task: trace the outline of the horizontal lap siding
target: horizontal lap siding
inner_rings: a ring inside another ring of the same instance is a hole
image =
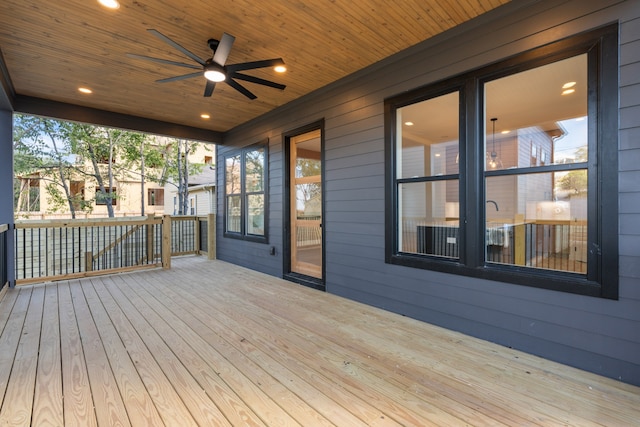
[[[244,145],[270,137],[270,244],[262,245],[218,237],[218,253],[222,259],[278,275],[282,275],[283,203],[283,160],[282,133],[321,119],[325,119],[325,193],[326,281],[327,291],[452,329],[635,384],[640,384],[640,201],[640,18],[640,1],[574,1],[561,3],[550,1],[510,4],[472,22],[410,49],[237,129],[226,135],[225,144]],[[383,103],[385,98],[450,77],[558,39],[615,22],[620,21],[620,174],[619,178],[620,262],[620,300],[613,301],[385,264],[384,125]],[[277,256],[268,255],[269,246],[277,246]]]
[[[637,346],[640,339],[640,269],[640,190],[640,3],[635,1],[635,13],[626,15],[621,19],[620,42],[620,105],[619,178],[620,276],[620,289],[621,301],[627,304],[629,308],[624,311],[635,315],[625,316],[621,313],[618,317],[628,317],[631,321],[635,320],[635,324],[625,325],[621,331],[628,331],[631,336],[629,342]],[[636,348],[635,364],[640,364],[640,351]],[[640,383],[640,374],[636,374],[635,383]]]

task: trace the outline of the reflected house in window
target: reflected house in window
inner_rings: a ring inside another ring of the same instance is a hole
[[[394,111],[395,197],[397,201],[396,250],[398,255],[423,255],[455,261],[461,259],[460,200],[466,199],[468,209],[481,215],[484,223],[477,229],[466,228],[467,241],[480,237],[485,254],[472,262],[576,273],[586,277],[588,269],[588,206],[595,203],[595,198],[589,199],[588,153],[595,148],[589,145],[588,80],[588,52],[518,71],[478,78],[484,106],[481,132],[482,158],[473,134],[460,141],[463,92],[457,81],[448,88],[438,86],[421,90],[407,101],[400,100]],[[471,166],[479,166],[482,177],[482,198],[460,191],[461,169],[467,174],[475,173]],[[472,165],[473,158],[480,162]]]
[[[263,242],[267,241],[266,225],[267,221],[265,207],[266,203],[267,161],[267,143],[263,142],[241,150],[225,157],[224,162],[225,167],[224,174],[225,182],[224,186],[225,220],[224,231],[226,236],[242,239]]]

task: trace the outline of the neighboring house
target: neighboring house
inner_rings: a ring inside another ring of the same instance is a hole
[[[195,153],[190,154],[190,161],[199,164],[203,164],[201,172],[188,178],[188,215],[204,215],[216,213],[216,169],[214,165],[215,151],[215,146],[207,146],[203,145],[198,147]],[[164,186],[165,203],[164,214],[177,215],[179,199],[178,194],[178,188],[174,183],[170,182]]]
[[[27,176],[17,177],[22,183],[21,187],[29,188],[29,192],[20,192],[18,203],[18,208],[15,213],[16,218],[29,219],[41,219],[68,218],[71,214],[67,203],[56,203],[49,187],[56,188],[58,192],[63,193],[62,186],[54,184],[55,174],[37,172]],[[156,213],[161,214],[164,210],[164,188],[157,183],[146,181],[143,190],[141,186],[141,181],[139,177],[122,174],[114,177],[111,191],[115,196],[112,202],[115,217],[140,215],[142,191],[144,191],[145,203],[145,215]],[[75,178],[67,182],[71,196],[74,200],[76,212],[76,218],[93,218],[104,217],[108,215],[106,201],[96,198],[96,192],[98,187],[96,179],[77,173]],[[39,200],[37,204],[28,202],[35,199]],[[91,167],[87,163],[84,168]],[[83,205],[88,208],[82,210]]]
[[[227,132],[218,150],[219,203],[217,256],[221,259],[594,372],[640,385],[640,290],[638,226],[623,214],[637,211],[638,135],[639,130],[640,2],[570,1],[512,2]],[[309,242],[321,232],[319,244]],[[322,197],[308,196],[314,188]]]
[[[140,174],[136,172],[115,174],[111,191],[116,195],[112,202],[115,217],[140,216],[142,211],[141,199],[144,193],[144,215],[171,213],[172,204],[167,202],[172,187],[177,193],[177,187],[168,185],[163,186],[151,180],[149,176],[160,174],[159,170],[147,168],[147,176],[144,183],[144,190],[141,186],[142,182]],[[67,203],[55,203],[49,187],[52,186],[62,193],[62,187],[54,184],[59,181],[55,172],[40,171],[26,176],[18,177],[24,190],[20,193],[15,218],[28,219],[42,219],[67,218],[71,216]],[[76,208],[76,218],[96,218],[108,216],[106,202],[96,197],[97,183],[95,179],[77,171],[71,180],[67,183]],[[201,143],[196,151],[188,156],[188,162],[212,165],[215,151]],[[201,210],[208,213],[211,209],[207,206],[210,192],[204,185],[193,194],[194,212],[198,192],[204,193]],[[91,161],[77,157],[76,166],[90,174],[93,172]],[[169,139],[164,137],[155,137],[158,146],[171,143]],[[215,182],[215,177],[205,178],[207,182]],[[99,166],[106,168],[108,164],[104,163]],[[81,206],[89,206],[84,211]],[[103,176],[106,184],[106,172]]]

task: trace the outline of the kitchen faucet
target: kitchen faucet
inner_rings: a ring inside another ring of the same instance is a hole
[[[496,209],[496,211],[499,211],[499,208],[497,202],[493,200],[487,200],[486,203],[493,203]]]

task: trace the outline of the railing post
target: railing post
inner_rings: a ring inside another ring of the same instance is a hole
[[[216,214],[210,213],[207,217],[207,249],[208,247],[207,257],[210,261],[216,259]]]
[[[89,272],[92,271],[93,271],[93,253],[90,251],[89,251],[85,253],[85,271]]]
[[[200,247],[201,249],[200,241],[201,237],[200,230],[200,217],[196,216],[194,216],[194,250],[196,255],[200,255]]]
[[[524,266],[526,263],[526,226],[524,222],[524,215],[520,214],[515,215],[514,238],[514,264]]]
[[[155,218],[155,214],[149,214],[147,218],[148,218],[148,223],[146,227],[146,243],[147,263],[155,263],[154,244],[154,226],[153,222]]]
[[[162,265],[163,269],[171,269],[171,230],[172,230],[171,223],[171,215],[163,215],[162,228]]]

